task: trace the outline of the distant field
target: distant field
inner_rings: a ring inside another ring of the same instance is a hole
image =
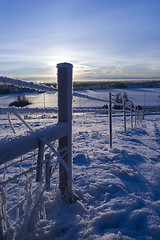
[[[80,92],[86,94],[90,96],[101,98],[108,100],[108,94],[110,91],[113,95],[113,99],[114,99],[117,93],[122,93],[126,92],[128,96],[129,100],[131,100],[135,106],[140,105],[144,107],[145,108],[149,108],[160,109],[160,88],[147,88],[143,87],[145,88],[113,88],[97,90],[80,90]],[[41,108],[46,107],[57,107],[57,93],[38,93],[34,92],[36,93],[22,93],[20,94],[25,94],[32,104],[28,105],[30,107],[37,107]],[[100,102],[81,98],[77,97],[73,97],[73,107],[79,107],[102,108],[102,106],[107,103],[105,102]],[[8,107],[9,104],[17,99],[18,93],[13,93],[15,94],[0,94],[0,106],[3,107]]]

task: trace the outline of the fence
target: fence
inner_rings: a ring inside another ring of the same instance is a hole
[[[126,134],[129,128],[131,131],[135,125],[136,128],[137,124],[141,123],[144,118],[144,111],[136,107],[134,107],[132,102],[127,99],[123,98],[123,102],[122,103],[118,103],[115,99],[115,95],[110,93],[108,93],[108,99],[99,98],[97,97],[89,96],[85,94],[75,92],[73,95],[80,98],[85,98],[89,100],[94,100],[99,101],[107,104],[103,106],[107,106],[106,109],[85,108],[79,108],[73,109],[73,112],[88,112],[107,113],[109,122],[108,120],[109,126],[108,125],[109,132],[109,142],[110,148],[112,148],[113,142],[113,120],[112,118],[118,115],[122,117],[123,119],[123,123],[124,133]],[[130,120],[127,121],[127,116],[129,116]]]
[[[43,193],[51,188],[51,184],[56,177],[56,174],[53,178],[53,174],[59,164],[58,185],[59,197],[66,202],[72,202],[72,146],[72,65],[67,63],[57,64],[58,72],[58,123],[52,126],[39,130],[34,130],[20,115],[14,108],[5,110],[5,108],[1,109],[1,113],[9,112],[13,114],[29,129],[29,133],[27,135],[2,139],[0,143],[0,179],[1,177],[0,186],[1,197],[0,214],[0,239],[19,239],[22,233],[28,230],[30,230],[43,219],[45,221],[45,211],[43,201]],[[28,87],[37,89],[37,86],[30,84],[26,86]],[[14,133],[14,127],[9,118],[11,128]],[[55,89],[49,89],[53,91]]]
[[[72,65],[64,63],[57,65],[58,69],[58,110],[53,108],[37,109],[26,108],[17,110],[14,108],[0,108],[0,113],[8,113],[8,119],[12,130],[15,134],[14,126],[9,118],[12,113],[30,131],[26,135],[2,139],[0,143],[0,190],[1,194],[0,217],[0,239],[20,239],[22,233],[28,230],[30,231],[34,228],[35,224],[40,224],[46,219],[44,199],[44,191],[57,191],[60,200],[67,202],[72,202]],[[74,92],[73,96],[93,100],[99,101],[104,103],[108,103],[108,109],[95,109],[81,108],[73,109],[73,112],[101,112],[105,113],[109,120],[109,144],[112,149],[113,143],[113,117],[117,114],[124,118],[124,132],[127,133],[127,117],[129,114],[130,120],[130,127],[131,129],[139,123],[143,117],[142,111],[136,110],[129,101],[121,103],[117,103],[114,99],[114,95],[109,93],[108,99],[104,99],[90,96],[82,93]],[[20,115],[28,112],[45,113],[58,112],[58,123],[40,130],[34,130]],[[30,83],[25,83],[24,86],[40,90],[49,91],[57,91],[57,89],[37,85]],[[23,86],[22,82],[16,80],[14,84],[19,86]],[[121,108],[117,110],[113,109],[115,104]],[[58,167],[59,171],[55,171]]]

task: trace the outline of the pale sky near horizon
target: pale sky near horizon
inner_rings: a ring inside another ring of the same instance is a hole
[[[121,78],[156,77],[160,77],[160,0],[54,0],[0,0],[0,75],[9,76],[16,78],[31,80],[50,81],[56,81],[56,64],[62,62],[69,62],[73,64],[74,68],[74,80],[100,80],[117,77]]]

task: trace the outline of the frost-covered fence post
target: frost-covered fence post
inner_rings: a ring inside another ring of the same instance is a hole
[[[38,149],[38,153],[37,164],[36,179],[37,182],[40,182],[42,178],[42,167],[43,163],[42,165],[44,153],[44,144],[43,142],[39,140]]]
[[[124,132],[126,133],[127,132],[126,125],[126,101],[127,100],[123,99],[123,106],[124,120]]]
[[[140,122],[139,119],[140,121],[139,116],[139,110],[137,110],[137,122],[138,126]]]
[[[143,121],[144,119],[144,108],[143,110]]]
[[[130,106],[131,110],[130,108],[131,112],[130,111],[131,114],[131,129],[133,129],[133,112],[132,101],[131,103],[131,108]]]
[[[141,119],[141,123],[143,120],[143,110],[141,110],[140,113]]]
[[[110,140],[110,148],[112,148],[112,96],[110,92],[109,95],[109,126]]]
[[[135,128],[137,124],[137,111],[135,107]]]
[[[142,112],[143,111],[139,110],[139,125],[141,123],[142,119]]]
[[[4,237],[3,230],[2,218],[1,213],[2,215],[1,211],[1,207],[0,210],[0,239],[4,240],[2,239],[4,239],[3,235]]]
[[[72,201],[72,68],[73,68],[72,64],[68,63],[61,63],[57,65],[58,71],[58,121],[61,122],[67,122],[68,124],[68,135],[65,136],[59,139],[59,150],[61,150],[60,154],[66,163],[69,168],[69,171],[66,170],[64,166],[60,163],[59,164],[59,188],[62,199],[66,202],[71,203]],[[67,152],[65,155],[66,147],[67,148]]]
[[[45,171],[46,169],[45,174],[46,172],[46,190],[48,191],[50,188],[50,183],[51,173],[50,158],[50,154],[46,153],[48,154],[45,154],[46,167]]]

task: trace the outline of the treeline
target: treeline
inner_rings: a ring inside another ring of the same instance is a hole
[[[3,83],[0,83],[0,94],[4,94],[19,93],[30,92],[34,92],[36,91],[28,88],[24,88],[12,85],[13,84],[5,84],[5,79],[6,81],[8,80],[12,80],[12,78],[9,78],[1,76],[0,79],[0,81],[1,79]]]
[[[96,81],[80,82],[74,82],[73,85],[74,90],[89,90],[87,89],[94,90],[104,89],[113,88],[136,88],[140,87],[140,88],[156,87],[160,87],[160,80],[156,81],[138,81],[134,82],[130,81],[120,81],[116,80],[118,81],[100,81],[94,82]]]
[[[160,87],[160,80],[150,81],[138,81],[134,82],[130,81],[118,81],[118,79],[115,83],[115,81],[77,81],[73,82],[73,89],[76,90],[96,90],[112,88],[121,88],[119,89],[128,88],[145,88],[152,87],[152,88],[156,87]],[[56,83],[48,83],[44,85],[56,87]]]
[[[112,88],[141,88],[156,87],[160,87],[160,80],[139,80],[135,81],[129,80],[131,81],[123,80],[119,80],[119,82],[118,79],[115,81],[98,81],[100,80],[94,81],[74,81],[73,84],[73,89],[76,90],[96,90]],[[28,88],[24,88],[16,86],[3,83],[1,83],[0,86],[0,94],[19,93],[30,92],[34,92],[37,90],[33,90]],[[43,85],[57,87],[57,83],[43,83]],[[10,78],[9,78],[1,76],[0,79],[1,80],[2,79],[4,83],[5,81],[5,79],[12,79]]]
[[[27,88],[18,87],[13,85],[0,84],[0,94],[7,94],[18,93],[31,92],[35,92],[37,91]]]

